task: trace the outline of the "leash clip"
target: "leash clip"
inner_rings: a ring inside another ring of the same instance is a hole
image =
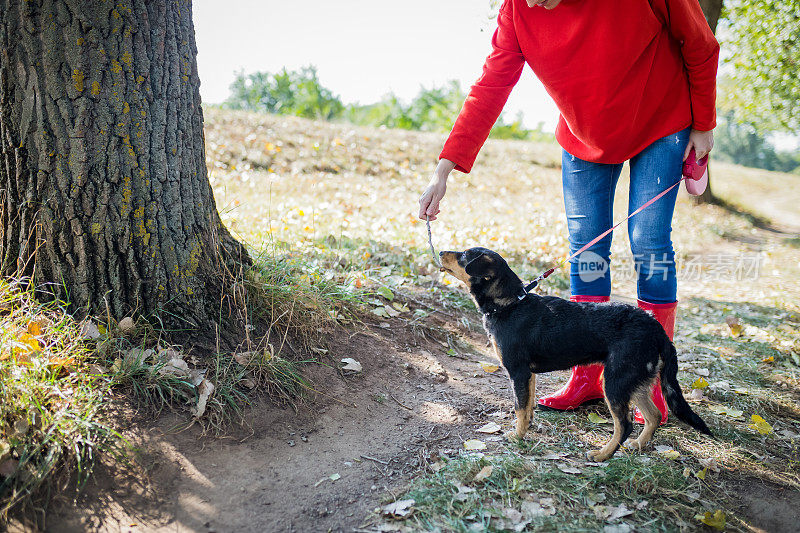
[[[538,286],[538,282],[543,277],[539,276],[534,280],[529,283],[523,287],[523,293],[518,295],[517,294],[518,301],[523,300],[528,294],[533,289]]]
[[[429,248],[435,264],[439,267],[442,266],[438,256],[436,254],[432,240],[432,235],[430,221],[430,217],[426,214],[426,225],[428,238]]]

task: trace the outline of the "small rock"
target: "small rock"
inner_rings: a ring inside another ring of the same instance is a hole
[[[121,333],[125,334],[129,334],[135,330],[135,323],[131,317],[125,317],[118,323],[118,327]]]
[[[294,444],[296,444],[294,440],[289,440],[288,443],[289,446],[292,447],[296,445]]]

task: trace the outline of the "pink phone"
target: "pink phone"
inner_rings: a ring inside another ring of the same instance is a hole
[[[708,186],[708,173],[707,169],[708,161],[708,154],[698,161],[696,158],[695,150],[692,148],[686,160],[683,164],[683,168],[682,172],[685,177],[690,178],[685,180],[686,189],[688,193],[696,196],[702,194]]]

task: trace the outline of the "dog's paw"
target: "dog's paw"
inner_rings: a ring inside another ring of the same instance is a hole
[[[631,450],[642,451],[647,445],[647,443],[641,443],[639,438],[631,440],[625,443],[624,447]]]
[[[601,449],[599,450],[592,450],[587,453],[587,457],[590,461],[595,462],[602,462],[608,459],[613,454],[605,452],[605,451]]]
[[[522,439],[520,438],[515,430],[511,430],[503,433],[503,437],[507,440],[517,442],[521,441]]]

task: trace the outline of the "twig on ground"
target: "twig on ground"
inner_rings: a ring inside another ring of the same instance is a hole
[[[384,465],[388,465],[389,463],[385,461],[383,461],[373,457],[361,454],[360,457],[364,459],[376,462]]]
[[[412,408],[405,405],[398,400],[390,393],[389,395],[391,399],[395,401],[398,405],[405,409],[412,411],[414,410]]]

